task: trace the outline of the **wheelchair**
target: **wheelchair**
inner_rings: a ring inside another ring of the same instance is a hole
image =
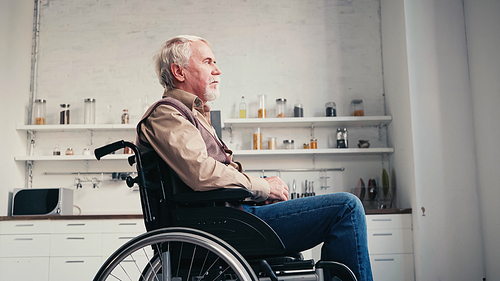
[[[257,217],[236,207],[252,194],[244,188],[231,188],[197,192],[188,187],[177,175],[154,151],[142,154],[133,143],[121,140],[96,149],[95,156],[99,161],[103,156],[128,146],[135,153],[127,159],[131,166],[136,165],[137,175],[134,179],[129,176],[126,180],[128,187],[138,184],[143,215],[147,232],[132,239],[115,251],[103,264],[93,280],[98,281],[110,280],[171,281],[202,281],[206,280],[229,281],[241,280],[246,281],[269,281],[287,280],[318,281],[329,280],[357,281],[354,274],[346,265],[332,261],[319,261],[315,264],[313,260],[304,260],[300,254],[285,255],[285,247],[276,233],[263,221]],[[329,277],[325,279],[326,269]]]

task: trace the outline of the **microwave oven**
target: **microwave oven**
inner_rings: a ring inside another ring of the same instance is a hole
[[[12,216],[39,215],[73,215],[73,190],[62,188],[33,188],[31,189],[14,189],[12,196]]]

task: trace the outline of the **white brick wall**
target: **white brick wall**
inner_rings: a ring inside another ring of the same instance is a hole
[[[289,110],[298,100],[305,106],[305,116],[323,116],[325,102],[336,101],[338,115],[348,115],[351,99],[362,98],[366,115],[384,115],[383,78],[381,59],[380,0],[284,0],[262,1],[242,0],[168,1],[146,0],[46,0],[42,2],[37,97],[47,99],[47,124],[58,124],[59,103],[71,103],[71,123],[83,123],[83,99],[90,97],[97,98],[97,123],[119,123],[122,109],[129,109],[132,124],[137,122],[143,112],[142,102],[146,96],[150,103],[160,98],[163,90],[157,81],[152,64],[152,55],[164,41],[176,35],[187,34],[199,35],[209,40],[222,72],[221,97],[211,105],[222,112],[222,119],[234,117],[241,96],[245,95],[249,108],[249,117],[256,117],[258,103],[257,94],[267,94],[267,108],[273,108],[276,97],[287,97]],[[75,201],[86,213],[139,211],[137,198],[124,187],[102,183],[100,190],[84,189],[75,193]],[[349,190],[359,177],[377,177],[381,172],[380,156],[366,157],[362,162],[340,157],[333,159],[323,156],[316,159],[316,167],[346,167],[346,172],[331,174],[330,182],[335,188],[328,191]],[[73,188],[72,176],[43,176],[45,171],[63,171],[112,170],[107,164],[81,163],[47,163],[41,164],[35,163],[35,187],[53,185]],[[57,136],[62,150],[71,145],[77,154],[86,146],[93,148],[124,136],[93,136],[92,143],[86,133],[70,138]],[[296,159],[273,159],[263,164],[260,158],[243,160],[247,168],[279,167],[312,168],[311,157]],[[297,145],[309,139],[309,129],[273,132],[278,139],[295,138]],[[248,148],[250,131],[235,132],[235,143],[229,143],[228,134],[224,132],[223,138],[233,148]],[[35,154],[49,154],[56,141],[52,139],[43,141],[40,133]],[[371,144],[378,142],[378,131],[357,132],[352,130],[353,137],[370,139]],[[329,133],[318,133],[319,147],[325,146]],[[125,205],[109,205],[110,198],[119,198]],[[317,174],[294,176],[299,181],[301,177],[312,180]],[[282,175],[289,184],[292,180],[292,175]]]

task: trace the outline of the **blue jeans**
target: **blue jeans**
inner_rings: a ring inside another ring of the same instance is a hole
[[[355,196],[349,193],[335,193],[324,195],[302,198],[261,206],[253,206],[243,205],[244,209],[260,218],[270,225],[282,240],[288,253],[297,253],[311,248],[323,242],[321,253],[321,259],[326,261],[330,260],[344,263],[352,270],[360,281],[372,281],[372,275],[367,245],[367,235],[365,214],[361,201]]]

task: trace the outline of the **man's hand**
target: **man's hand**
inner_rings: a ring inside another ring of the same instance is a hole
[[[263,179],[267,180],[270,185],[270,193],[268,199],[266,200],[266,204],[274,203],[280,201],[285,201],[289,199],[288,196],[288,187],[284,182],[283,180],[276,176],[272,176],[274,177],[267,177]]]

